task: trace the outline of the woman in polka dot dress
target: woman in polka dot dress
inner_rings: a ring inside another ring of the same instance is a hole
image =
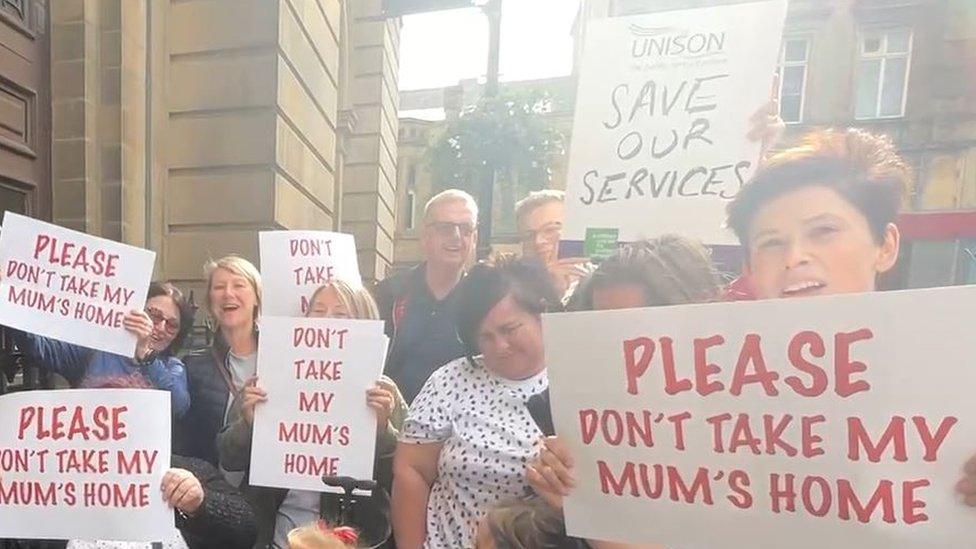
[[[499,260],[493,264],[477,264],[458,286],[458,333],[470,355],[446,364],[432,375],[411,407],[403,427],[395,459],[392,508],[394,532],[399,548],[473,548],[476,524],[494,503],[528,493],[524,472],[526,463],[535,456],[540,433],[525,405],[528,398],[548,388],[543,352],[541,314],[560,303],[543,265],[525,260]]]

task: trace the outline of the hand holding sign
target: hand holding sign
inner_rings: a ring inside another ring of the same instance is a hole
[[[173,468],[167,471],[163,478],[161,489],[164,499],[170,507],[181,511],[189,516],[193,516],[203,503],[204,491],[199,479],[189,471],[183,469]]]
[[[392,415],[395,404],[395,395],[397,391],[397,386],[387,379],[382,378],[377,381],[375,386],[367,390],[367,405],[376,412],[377,420],[377,424],[379,428],[384,428]]]
[[[132,310],[125,314],[123,318],[123,327],[137,337],[136,351],[134,357],[138,360],[142,360],[151,350],[151,341],[154,325],[148,314],[143,311],[137,310]]]
[[[245,422],[249,425],[253,425],[254,414],[256,406],[261,403],[267,402],[268,398],[267,392],[263,389],[257,386],[258,377],[253,376],[246,381],[240,394],[241,402],[241,414]]]
[[[555,426],[576,460],[575,469],[549,443],[529,478],[544,496],[563,494],[573,476],[580,484],[563,502],[569,533],[588,538],[651,541],[707,547],[726,544],[764,549],[810,549],[826,546],[921,549],[961,546],[976,516],[959,502],[976,503],[976,462],[965,466],[966,478],[957,484],[959,466],[972,456],[976,419],[965,405],[976,378],[963,319],[976,307],[976,287],[822,297],[817,299],[685,306],[544,316],[544,330]],[[746,514],[754,528],[769,535],[755,537],[740,528]],[[580,334],[587,334],[587,345],[578,345]],[[709,529],[688,528],[707,521]]]
[[[976,456],[974,456],[964,465],[964,477],[957,483],[957,490],[962,496],[966,505],[976,507]]]
[[[248,399],[256,404],[262,402],[254,411],[250,466],[251,485],[322,491],[321,477],[341,475],[362,479],[371,478],[377,431],[377,408],[386,410],[389,390],[375,385],[383,366],[386,344],[382,321],[327,318],[294,318],[266,316],[262,321],[262,339],[258,354],[257,372],[266,393],[255,387],[248,389]],[[365,397],[372,389],[370,405]]]
[[[778,96],[780,78],[778,74],[774,78],[770,100],[756,111],[750,118],[751,128],[746,138],[752,141],[760,141],[762,145],[761,155],[778,143],[784,134],[786,126],[780,115]]]
[[[528,464],[526,472],[528,481],[537,494],[555,508],[562,509],[563,497],[568,496],[577,483],[573,471],[575,464],[570,451],[557,436],[542,438],[540,456]]]

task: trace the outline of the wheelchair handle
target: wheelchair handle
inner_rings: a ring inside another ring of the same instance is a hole
[[[322,480],[327,486],[341,488],[347,495],[351,495],[354,490],[373,491],[377,486],[377,481],[369,479],[365,480],[358,479],[348,476],[335,476],[323,475]]]

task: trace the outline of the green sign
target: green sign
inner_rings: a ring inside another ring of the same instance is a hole
[[[605,259],[611,256],[617,251],[619,230],[616,228],[587,228],[585,239],[585,252],[587,256],[593,259]]]

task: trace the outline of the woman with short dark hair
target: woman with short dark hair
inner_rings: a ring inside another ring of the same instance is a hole
[[[526,462],[536,453],[535,444],[541,434],[524,403],[548,387],[542,340],[541,313],[558,307],[559,301],[545,269],[539,262],[504,260],[475,266],[457,287],[457,327],[468,355],[444,365],[431,376],[409,410],[395,455],[392,513],[397,545],[404,547],[452,548],[473,546],[476,524],[496,502],[524,495],[528,487],[522,473]]]

